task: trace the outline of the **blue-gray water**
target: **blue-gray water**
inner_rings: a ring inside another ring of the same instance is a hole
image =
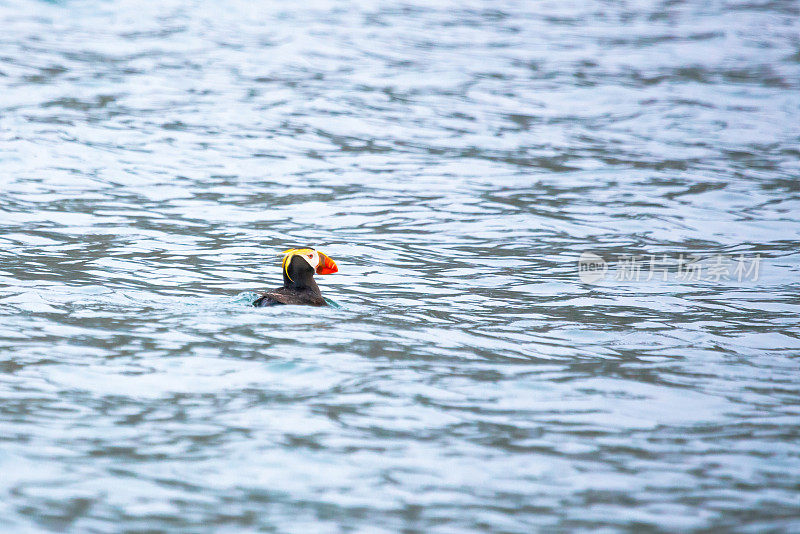
[[[795,1],[378,2],[314,1],[297,8],[283,2],[0,1],[0,530],[99,532],[470,532],[733,529],[745,532],[800,531],[800,5]],[[251,309],[242,293],[280,284],[280,250],[315,245],[338,262],[340,273],[319,278],[324,294],[340,308]],[[588,252],[609,261],[606,276],[593,284],[579,279],[578,258]],[[704,258],[704,276],[687,276],[677,262],[693,255]],[[725,260],[730,273],[710,277],[716,260]],[[640,256],[638,275],[624,270],[630,255]],[[651,257],[669,266],[653,272]]]

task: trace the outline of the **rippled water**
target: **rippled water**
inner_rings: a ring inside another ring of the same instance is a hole
[[[616,529],[799,531],[800,521],[800,7],[796,1],[630,2],[308,2],[305,7],[249,2],[1,1],[0,6],[0,525],[4,531],[82,531],[499,532]],[[279,251],[317,245],[338,262],[340,273],[320,278],[323,293],[340,308],[250,309],[245,292],[280,284]],[[681,276],[680,257],[717,261],[749,261],[748,271],[715,279]],[[588,252],[608,261],[606,276],[590,284],[579,277],[578,258]],[[629,257],[663,259],[664,270],[625,277]]]

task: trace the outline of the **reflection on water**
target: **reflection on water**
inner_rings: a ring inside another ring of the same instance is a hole
[[[796,2],[519,2],[361,3],[318,1],[301,7],[245,2],[29,2],[2,0],[0,4],[0,469],[0,524],[5,530],[158,531],[187,532],[217,530],[422,532],[730,528],[788,531],[800,529],[799,362],[800,181],[800,9]],[[252,309],[242,293],[280,284],[279,251],[308,244],[325,247],[341,271],[320,281],[323,293],[340,307]],[[758,278],[686,279],[612,277],[621,257],[760,257]],[[586,284],[579,279],[578,258],[586,252],[610,262],[606,278]]]

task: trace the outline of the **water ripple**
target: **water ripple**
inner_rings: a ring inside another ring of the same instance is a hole
[[[16,532],[142,530],[201,532],[224,530],[431,532],[476,531],[713,530],[796,531],[800,470],[798,408],[800,191],[800,51],[796,2],[654,3],[465,2],[367,4],[318,1],[298,8],[236,1],[217,6],[173,0],[161,3],[3,0],[0,11],[0,316],[0,526]],[[316,245],[336,259],[341,273],[319,280],[332,308],[253,309],[247,293],[279,284],[279,251],[295,245]],[[678,258],[699,258],[708,276],[717,257],[734,263],[718,280],[681,275]],[[581,282],[577,258],[590,251],[609,261],[603,280]],[[735,277],[736,258],[760,261],[758,276]],[[641,277],[625,276],[626,260],[638,257]],[[655,273],[646,267],[656,258],[668,265]]]

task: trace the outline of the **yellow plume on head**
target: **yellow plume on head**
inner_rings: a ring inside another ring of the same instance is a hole
[[[288,266],[290,262],[292,257],[299,254],[301,255],[313,252],[313,249],[307,248],[301,249],[289,249],[281,253],[284,255],[282,262],[282,267],[286,275],[290,281],[295,282],[290,276],[288,272]]]

